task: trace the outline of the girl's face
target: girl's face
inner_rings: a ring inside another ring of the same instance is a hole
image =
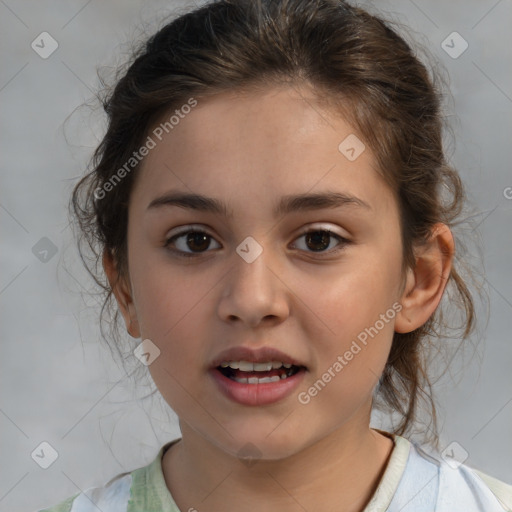
[[[279,88],[245,95],[225,93],[198,102],[161,140],[150,132],[156,144],[145,158],[131,197],[129,212],[128,245],[130,309],[135,336],[150,340],[161,352],[148,367],[160,392],[179,417],[184,434],[198,436],[230,454],[239,455],[252,451],[263,458],[278,459],[299,452],[340,428],[353,435],[368,429],[372,396],[390,350],[397,312],[400,308],[402,251],[398,207],[392,193],[377,173],[374,155],[357,140],[354,128],[333,112],[321,107],[308,89]],[[192,194],[206,198],[173,200],[172,196]]]

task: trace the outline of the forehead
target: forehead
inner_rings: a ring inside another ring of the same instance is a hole
[[[311,89],[304,87],[283,87],[262,90],[225,92],[208,98],[197,98],[197,105],[180,116],[179,122],[161,136],[161,141],[154,134],[154,130],[170,119],[175,111],[167,112],[149,133],[156,145],[143,160],[137,181],[135,198],[148,204],[157,194],[174,189],[214,196],[229,196],[233,201],[253,197],[264,200],[273,195],[297,194],[320,189],[347,191],[371,201],[377,200],[385,184],[378,174],[375,159],[368,147],[364,147],[354,128],[337,112],[319,103]],[[357,159],[347,158],[347,149],[357,152]]]

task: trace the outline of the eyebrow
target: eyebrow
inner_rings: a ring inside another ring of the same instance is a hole
[[[294,212],[306,211],[353,206],[371,210],[371,206],[360,198],[346,193],[329,191],[321,193],[290,195],[282,197],[273,212],[275,217]],[[188,209],[222,215],[229,218],[233,217],[232,211],[228,209],[227,205],[219,199],[193,193],[169,192],[162,196],[156,198],[148,205],[147,210],[150,210],[166,206],[176,206]]]

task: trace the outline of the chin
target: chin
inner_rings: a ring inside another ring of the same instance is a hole
[[[221,440],[212,440],[215,445],[226,453],[232,456],[240,459],[250,467],[257,461],[276,461],[283,460],[295,455],[315,442],[313,439],[309,440],[297,437],[297,431],[288,433],[282,432],[281,435],[276,431],[270,435],[269,434],[272,430],[267,429],[256,430],[254,424],[252,428],[235,432],[230,431],[233,437],[226,436]]]

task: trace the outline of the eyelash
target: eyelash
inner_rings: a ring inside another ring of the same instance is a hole
[[[207,250],[202,252],[186,252],[174,249],[169,247],[172,242],[182,237],[191,233],[198,233],[203,234],[212,239],[214,238],[202,229],[193,229],[189,228],[176,234],[166,240],[164,247],[167,248],[179,257],[189,258],[192,257],[198,257],[210,251]],[[331,255],[340,251],[351,242],[347,239],[326,228],[312,228],[301,233],[297,238],[304,236],[311,233],[325,233],[329,236],[335,238],[339,243],[335,248],[327,251],[305,251],[319,255],[326,254]]]

